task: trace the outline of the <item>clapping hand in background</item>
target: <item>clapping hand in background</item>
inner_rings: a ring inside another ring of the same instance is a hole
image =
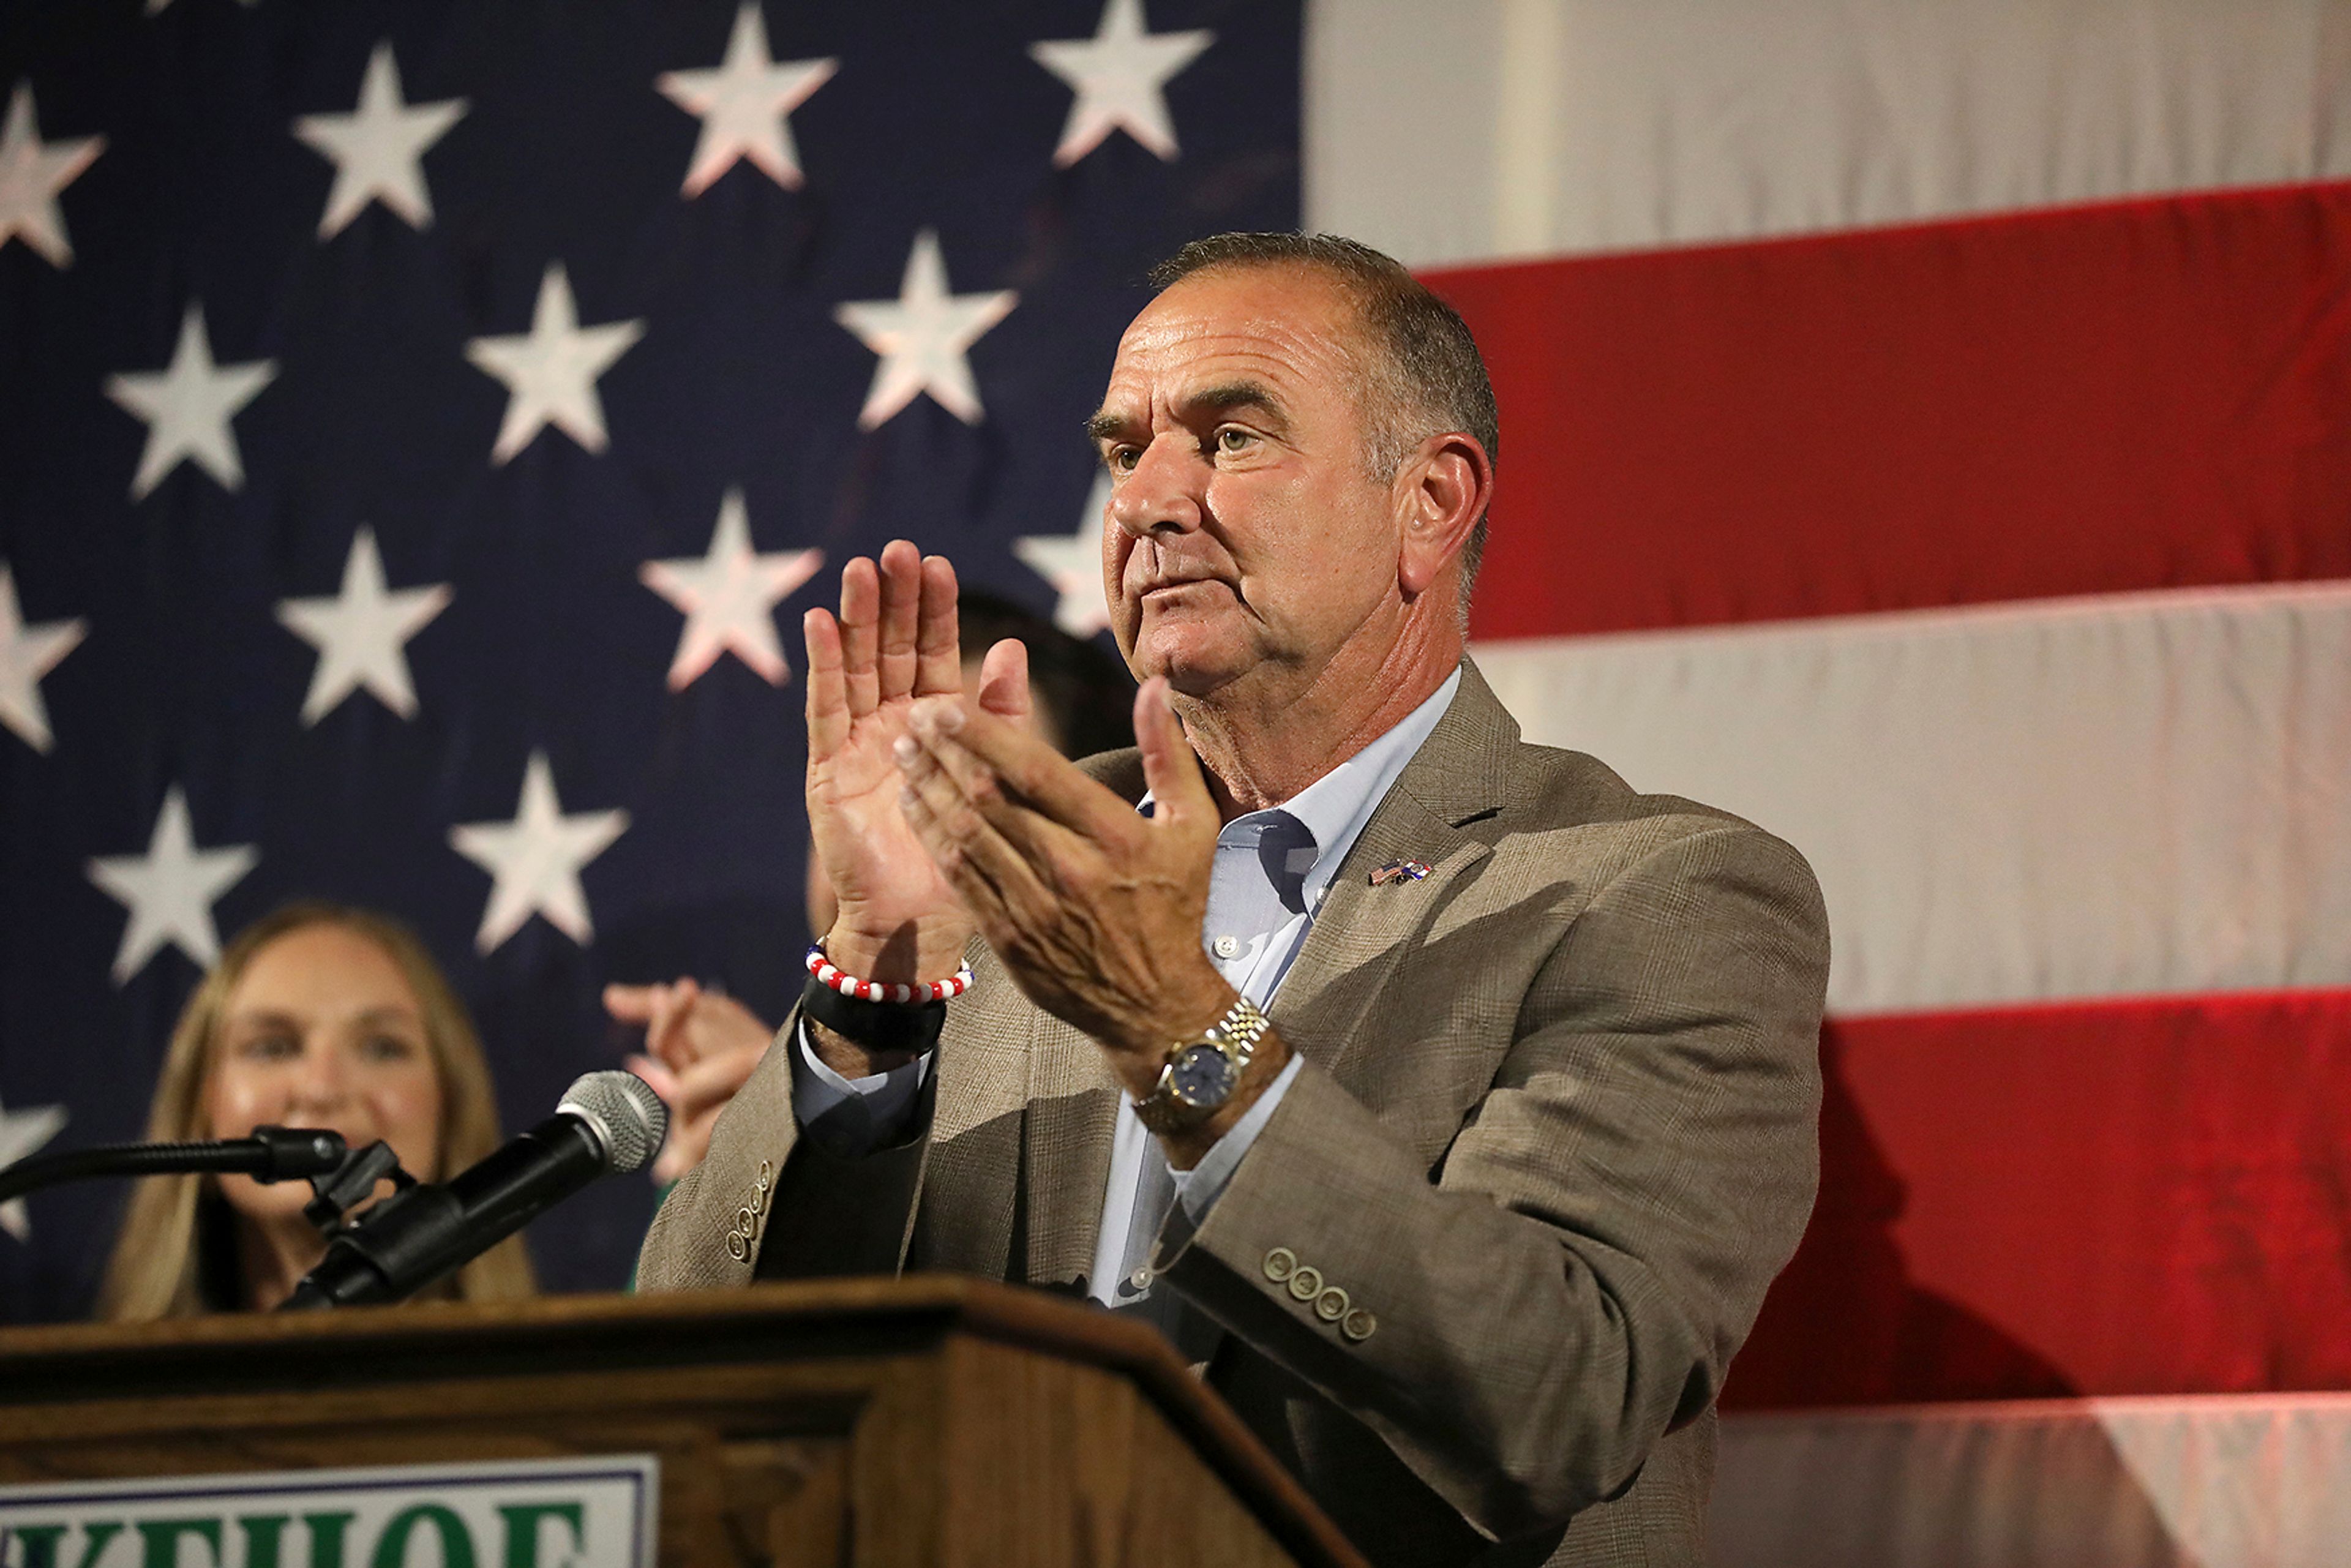
[[[715,1121],[758,1065],[773,1040],[774,1030],[736,998],[684,977],[667,984],[607,986],[603,1004],[615,1020],[645,1028],[644,1052],[629,1058],[626,1066],[655,1089],[671,1108],[668,1137],[651,1171],[656,1184],[673,1183],[695,1167],[706,1155]]]

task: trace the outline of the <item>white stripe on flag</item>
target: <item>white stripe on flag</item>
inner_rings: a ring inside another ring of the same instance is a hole
[[[2329,1568],[2343,1562],[2351,1533],[2351,1394],[2231,1397],[2111,1399],[1725,1417],[1710,1517],[1708,1561],[1720,1568],[2077,1568],[2077,1564],[2193,1565],[2197,1568]]]
[[[1936,0],[1729,5],[1698,0],[1311,0],[1305,85],[1305,197],[1308,225],[1360,237],[1416,267],[1764,237],[2116,198],[2331,178],[2351,173],[2351,8],[2341,0]]]
[[[1744,815],[1798,845],[1820,874],[1833,925],[1831,1011],[1844,1015],[2098,997],[2351,984],[2351,581],[2098,598],[1695,631],[1489,643],[1475,650],[1480,666],[1532,741],[1596,754],[1642,790],[1687,796]]]

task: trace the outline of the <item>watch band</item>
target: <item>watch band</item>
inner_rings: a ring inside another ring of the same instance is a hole
[[[1243,1079],[1270,1020],[1245,996],[1238,998],[1226,1013],[1201,1036],[1170,1045],[1152,1092],[1135,1103],[1136,1115],[1147,1130],[1156,1134],[1182,1131],[1207,1120],[1226,1103]],[[1177,1081],[1176,1069],[1180,1059],[1195,1047],[1208,1046],[1221,1052],[1231,1068],[1227,1091],[1212,1100],[1196,1099],[1186,1094]]]

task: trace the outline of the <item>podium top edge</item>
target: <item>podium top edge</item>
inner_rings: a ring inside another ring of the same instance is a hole
[[[642,1329],[670,1320],[810,1322],[848,1317],[970,1320],[977,1327],[1004,1320],[1025,1324],[1064,1326],[1083,1333],[1083,1321],[1095,1315],[1075,1301],[979,1278],[940,1273],[902,1277],[853,1277],[688,1291],[559,1293],[500,1302],[423,1301],[299,1313],[230,1312],[131,1322],[75,1322],[0,1327],[0,1364],[130,1348],[146,1350],[353,1342],[382,1338],[429,1339],[536,1333],[627,1324]],[[1107,1324],[1132,1345],[1157,1344],[1157,1337],[1138,1325],[1112,1318]]]

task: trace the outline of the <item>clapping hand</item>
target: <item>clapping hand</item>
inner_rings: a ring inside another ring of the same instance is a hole
[[[960,966],[975,924],[911,827],[900,805],[902,780],[893,752],[918,699],[962,694],[955,573],[945,557],[925,557],[901,539],[887,545],[878,560],[856,557],[843,568],[839,615],[814,609],[803,619],[809,670],[807,806],[818,861],[840,901],[840,913],[823,942],[833,964],[862,978],[908,983],[946,978]],[[1025,648],[1009,639],[988,651],[983,668],[977,706],[1026,732],[1031,727]],[[831,1067],[852,1077],[894,1065],[821,1030],[812,1040]]]
[[[895,747],[907,822],[1022,990],[1040,1006],[1089,1034],[1103,1048],[1113,1070],[1138,1100],[1153,1089],[1170,1042],[1197,1035],[1228,1009],[1237,993],[1204,955],[1200,939],[1220,816],[1199,764],[1170,707],[1166,682],[1155,676],[1139,691],[1134,714],[1145,779],[1155,805],[1149,818],[1045,745],[994,714],[951,697],[926,697],[914,705],[909,737]],[[1188,1135],[1167,1139],[1171,1157],[1184,1168],[1238,1116],[1287,1051],[1270,1033],[1259,1050],[1267,1067],[1222,1114]]]

